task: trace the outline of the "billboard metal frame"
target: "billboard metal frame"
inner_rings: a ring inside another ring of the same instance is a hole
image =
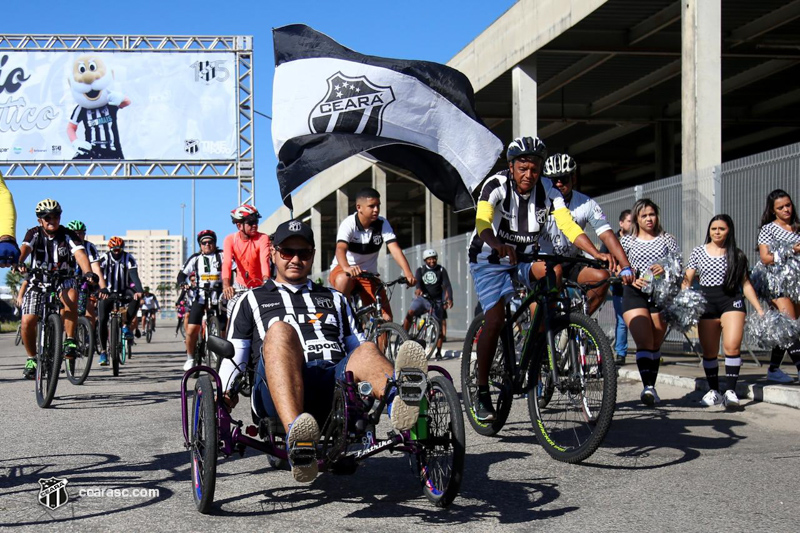
[[[55,162],[0,161],[0,171],[6,179],[38,179],[42,180],[87,179],[183,179],[222,178],[238,180],[238,202],[255,204],[254,171],[254,109],[253,36],[156,36],[120,35],[22,35],[0,34],[0,53],[7,51],[60,51],[155,52],[224,52],[236,54],[238,147],[236,160],[74,160]]]

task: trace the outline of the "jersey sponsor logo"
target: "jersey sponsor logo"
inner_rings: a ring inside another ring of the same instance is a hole
[[[438,278],[435,272],[431,271],[427,271],[422,277],[423,282],[427,285],[432,285],[436,283]]]
[[[380,86],[372,82],[364,76],[353,77],[337,72],[327,79],[327,93],[314,107],[309,115],[308,124],[310,133],[322,133],[329,132],[380,135],[382,128],[383,114],[387,106],[396,100],[391,86]]]
[[[522,234],[510,233],[502,229],[498,230],[498,231],[498,236],[504,241],[517,244],[524,244],[528,245],[537,243],[538,235],[526,234]]]
[[[219,274],[203,274],[200,276],[202,281],[217,281],[221,278]]]
[[[333,309],[335,307],[331,298],[321,297],[315,297],[314,300],[316,307]]]
[[[335,341],[321,340],[309,340],[305,342],[305,347],[306,351],[313,352],[321,352],[326,350],[342,352],[342,348],[340,344]]]
[[[310,324],[323,323],[327,325],[338,326],[338,322],[335,315],[322,312],[317,313],[299,313],[295,315],[288,314],[282,318],[283,321],[290,324]]]
[[[265,303],[260,305],[261,307],[262,308],[266,308],[264,309],[270,308],[281,305],[281,303],[279,302],[273,302],[271,303]]]
[[[606,220],[606,217],[602,210],[602,208],[598,205],[596,205],[593,209],[594,217],[599,220]]]

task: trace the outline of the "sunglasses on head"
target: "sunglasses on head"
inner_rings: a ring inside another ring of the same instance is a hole
[[[277,247],[277,251],[282,259],[287,261],[291,260],[295,256],[302,261],[307,261],[312,259],[314,254],[314,249],[310,248],[301,248],[297,249],[291,248]]]

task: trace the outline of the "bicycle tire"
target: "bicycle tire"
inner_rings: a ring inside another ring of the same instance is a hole
[[[390,361],[394,363],[399,346],[409,339],[408,333],[399,325],[393,322],[384,322],[375,329],[368,340],[378,343],[378,338],[385,333],[387,337],[383,352],[384,356]]]
[[[108,343],[109,351],[108,356],[111,357],[112,365],[112,373],[114,377],[120,376],[119,375],[121,343],[119,338],[121,334],[121,327],[119,323],[119,317],[113,315],[109,323],[109,336]]]
[[[467,418],[475,431],[479,434],[486,436],[494,436],[501,430],[508,418],[513,400],[512,387],[512,377],[503,357],[502,336],[498,339],[498,346],[492,364],[489,381],[490,393],[495,398],[495,420],[483,422],[476,419],[474,407],[477,400],[477,341],[484,323],[484,316],[483,312],[475,317],[469,327],[466,336],[462,352],[461,373],[462,397]]]
[[[15,346],[17,346],[21,343],[22,339],[21,332],[21,322],[19,326],[18,326],[15,338]]]
[[[213,386],[209,375],[204,375],[195,382],[192,418],[189,440],[190,444],[190,456],[193,488],[192,492],[195,505],[200,513],[206,514],[210,511],[214,498],[216,475],[216,465],[218,453],[218,423]]]
[[[208,347],[207,343],[205,343],[206,364],[218,371],[221,364],[221,359],[216,356]],[[208,336],[220,336],[220,327],[218,317],[212,316],[207,320]]]
[[[565,365],[559,365],[559,382],[553,386],[551,400],[542,408],[536,394],[528,394],[528,407],[536,438],[549,455],[557,460],[568,463],[578,463],[592,455],[603,441],[610,427],[616,403],[617,375],[610,343],[598,324],[583,313],[570,313],[554,320],[553,332],[555,338],[562,338],[565,330],[567,336],[564,349],[584,351],[577,364],[571,364],[572,358],[565,358]],[[549,350],[539,350],[534,357],[529,376],[539,376]]]
[[[429,379],[430,385],[427,394],[428,403],[427,412],[424,416],[427,420],[427,438],[420,440],[421,450],[417,455],[418,472],[425,496],[438,507],[446,507],[451,504],[459,492],[463,477],[466,442],[463,414],[457,392],[452,382],[443,376],[434,376]]]
[[[85,381],[89,374],[93,358],[95,338],[94,337],[94,329],[86,316],[80,316],[76,326],[76,339],[77,349],[75,358],[71,360],[66,360],[65,366],[66,374],[70,382],[75,385],[82,385]]]
[[[36,394],[38,407],[45,408],[50,406],[55,395],[61,367],[63,332],[63,324],[58,313],[49,314],[45,322],[44,344],[37,352]]]
[[[416,340],[422,344],[425,349],[427,358],[430,359],[435,355],[437,348],[437,344],[441,329],[439,322],[436,318],[429,314],[428,313],[421,331],[417,334]]]
[[[152,322],[152,318],[149,318],[147,322],[146,329],[146,335],[145,333],[146,341],[147,343],[151,343],[153,334]]]

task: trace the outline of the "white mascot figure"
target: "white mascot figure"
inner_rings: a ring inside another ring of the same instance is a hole
[[[70,88],[77,105],[71,115],[67,128],[67,135],[75,151],[74,159],[124,159],[118,128],[118,111],[132,103],[123,93],[111,90],[114,79],[113,71],[108,68],[100,55],[88,54],[79,56],[73,63],[72,75],[69,79]],[[79,124],[83,126],[84,138],[80,139],[77,134]]]

